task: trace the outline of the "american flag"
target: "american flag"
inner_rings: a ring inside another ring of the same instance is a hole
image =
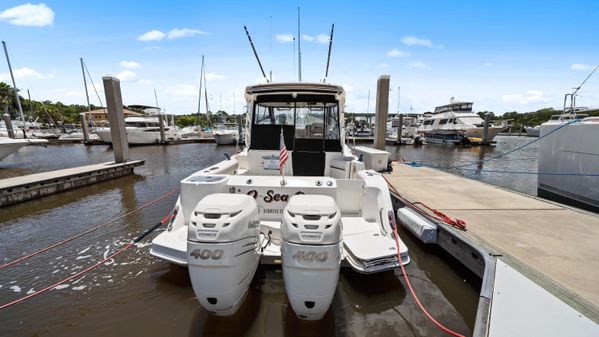
[[[288,159],[288,152],[286,148],[284,140],[283,132],[281,129],[280,140],[280,144],[279,163],[279,169],[282,173],[285,164]]]

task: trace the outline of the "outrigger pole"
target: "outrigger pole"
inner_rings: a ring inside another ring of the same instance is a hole
[[[247,28],[245,25],[244,28],[251,46],[254,54],[256,58],[263,76],[268,84],[270,82],[264,70],[254,45]]]
[[[334,30],[334,24],[332,24],[329,43],[328,54],[326,67],[325,76],[323,80],[323,83],[325,83],[328,76],[329,67],[330,63],[331,54],[333,38]]]

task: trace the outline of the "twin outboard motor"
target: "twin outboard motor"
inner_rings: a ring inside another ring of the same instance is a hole
[[[258,265],[260,256],[258,208],[255,199],[245,194],[238,194],[216,193],[204,197],[196,206],[191,215],[188,230],[187,255],[188,268],[194,292],[203,307],[212,314],[225,316],[234,314],[242,303],[247,293],[250,284]]]
[[[340,211],[332,197],[320,195],[296,195],[291,197],[284,211],[281,227],[282,241],[281,251],[283,275],[286,292],[293,310],[300,319],[313,320],[321,319],[327,311],[333,299],[338,281],[340,267],[342,243],[342,228]]]

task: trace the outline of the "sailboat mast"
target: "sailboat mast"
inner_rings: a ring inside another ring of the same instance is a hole
[[[6,44],[3,40],[2,43],[6,57],[9,70],[13,85],[18,107],[23,124],[24,135],[25,139],[27,137],[26,135],[27,127],[22,108],[19,96],[18,91],[14,77],[10,61],[7,49]]]
[[[89,113],[91,110],[90,100],[89,97],[88,90],[86,78],[84,65],[83,58],[80,58],[81,67],[84,84],[85,91],[87,103],[88,111]]]
[[[198,125],[200,125],[200,116],[201,108],[202,88],[202,84],[204,73],[204,55],[202,55],[201,71],[199,85],[199,91],[198,108],[197,113],[198,111]]]
[[[206,72],[204,69],[204,79],[203,77],[204,85],[204,91],[206,110],[208,124],[208,127],[211,127],[211,114],[209,108],[207,92],[206,76]]]
[[[299,82],[303,81],[302,80],[301,65],[301,39],[300,20],[300,8],[298,5],[298,74]]]

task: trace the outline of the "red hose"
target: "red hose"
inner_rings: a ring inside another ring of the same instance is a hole
[[[427,318],[431,321],[438,327],[445,332],[454,336],[459,337],[464,337],[464,336],[447,328],[433,318],[422,304],[413,289],[409,279],[402,262],[400,251],[399,239],[397,229],[396,221],[394,215],[392,221],[394,233],[394,237],[396,245],[397,251],[398,259],[404,278],[413,298]]]
[[[81,233],[37,251],[21,257],[12,261],[0,265],[0,269],[13,265],[35,256],[47,251],[51,249],[62,245],[75,239],[92,232],[126,216],[136,212],[142,209],[152,205],[171,195],[179,190],[179,187],[168,192],[160,197],[137,208],[106,222],[99,225],[91,228]]]

